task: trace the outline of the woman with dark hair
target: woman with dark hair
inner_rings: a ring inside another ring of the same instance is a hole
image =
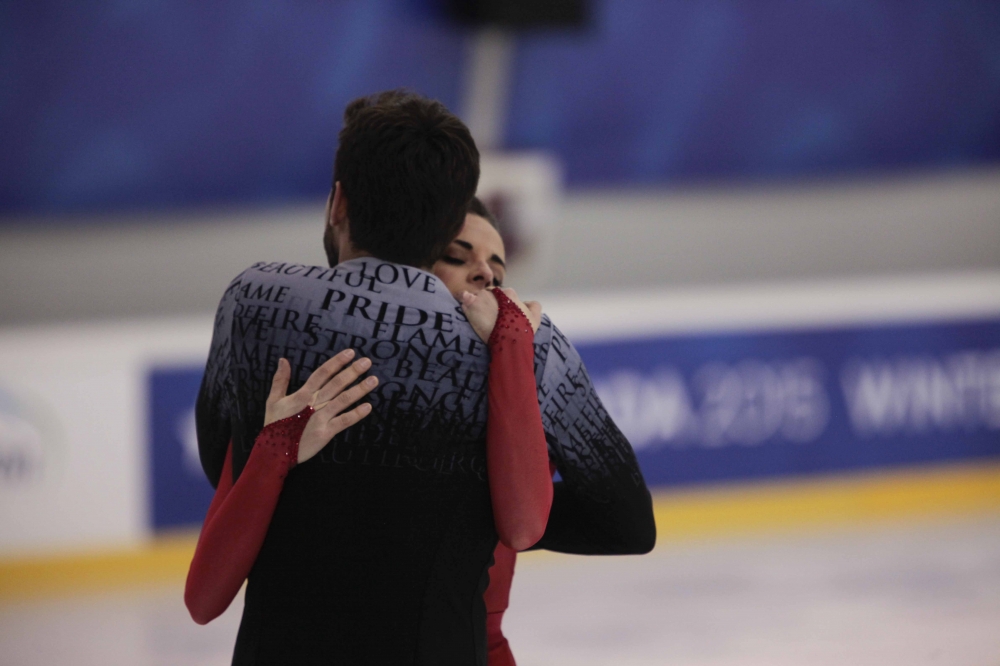
[[[629,446],[605,414],[594,412],[585,416],[595,432],[588,434],[587,469],[581,467],[581,453],[571,451],[573,435],[565,433],[565,422],[579,421],[581,410],[600,405],[575,352],[541,312],[537,303],[522,304],[512,290],[502,288],[506,268],[503,243],[493,218],[478,199],[474,199],[458,235],[432,269],[456,299],[476,332],[490,348],[486,442],[486,469],[498,541],[484,599],[486,610],[486,644],[490,666],[506,666],[515,663],[499,626],[506,606],[517,551],[536,545],[577,553],[647,553],[655,539],[646,492]],[[233,484],[229,451],[219,486],[208,514],[188,578],[185,600],[195,620],[203,624],[225,611],[253,567],[264,541],[288,472],[323,449],[331,439],[372,411],[366,403],[348,410],[379,383],[374,377],[355,383],[371,365],[364,357],[349,365],[354,354],[349,348],[321,365],[298,391],[285,396],[292,371],[286,360],[279,363],[268,399],[265,425],[238,480]],[[582,393],[567,403],[563,375]],[[551,473],[556,466],[567,481],[552,486]],[[558,377],[545,377],[548,367],[558,367]],[[554,363],[544,362],[549,353],[559,356]],[[535,358],[540,357],[539,374],[536,378]],[[543,419],[540,402],[550,416]],[[550,415],[565,412],[553,422]],[[557,392],[563,402],[552,402]]]

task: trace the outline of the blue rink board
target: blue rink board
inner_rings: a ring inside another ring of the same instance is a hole
[[[829,330],[678,336],[579,345],[580,352],[608,410],[635,447],[649,485],[673,485],[867,469],[1000,456],[1000,320],[974,322],[843,328]]]
[[[635,447],[647,481],[652,487],[772,478],[1000,457],[1000,319],[984,321],[842,328],[817,330],[663,336],[637,340],[607,340],[577,346],[606,407]],[[193,410],[202,372],[200,367],[153,367],[149,374],[152,523],[156,529],[200,524],[213,493],[198,463],[193,431]]]
[[[155,529],[197,525],[203,520],[214,491],[200,466],[194,429],[194,408],[203,373],[203,367],[180,366],[176,367],[157,367],[150,370],[147,382],[149,399],[150,491],[151,522]]]

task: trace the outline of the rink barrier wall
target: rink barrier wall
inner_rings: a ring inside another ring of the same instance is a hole
[[[984,515],[1000,516],[1000,464],[965,464],[912,469],[875,474],[836,476],[762,484],[740,484],[698,489],[654,492],[654,510],[657,526],[657,549],[669,548],[680,543],[739,535],[774,535],[878,525],[951,520]],[[185,578],[197,540],[197,531],[181,531],[155,537],[141,548],[0,560],[0,603],[60,596],[160,586],[180,586]],[[530,552],[522,557],[573,557],[544,552]]]
[[[984,510],[997,504],[995,475],[1000,453],[1000,272],[565,297],[536,296],[567,336],[577,344],[609,409],[633,440],[647,480],[656,491],[661,538],[815,524],[883,517]],[[57,572],[80,563],[95,581],[128,579],[135,562],[161,562],[171,572],[170,558],[147,560],[147,552],[184,554],[183,540],[164,547],[161,535],[197,528],[212,493],[198,462],[191,410],[210,336],[212,317],[0,329],[0,590],[45,589],[50,577],[56,590],[91,577]],[[879,398],[864,411],[848,410],[842,394],[855,357],[874,362],[863,395]],[[713,378],[741,382],[735,421],[716,428],[726,400],[706,401],[705,388]],[[817,408],[818,389],[828,398],[829,413]],[[159,578],[157,564],[135,580]],[[768,396],[781,398],[777,413],[769,407]],[[817,430],[818,413],[831,428]]]

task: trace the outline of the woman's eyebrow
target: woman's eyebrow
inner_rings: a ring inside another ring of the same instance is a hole
[[[473,250],[472,244],[466,241],[458,239],[456,239],[452,242],[469,251]],[[503,259],[496,254],[494,254],[490,257],[489,261],[497,263],[506,269],[506,265]]]

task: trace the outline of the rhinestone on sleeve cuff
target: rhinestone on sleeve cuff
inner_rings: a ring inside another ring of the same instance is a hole
[[[284,478],[288,471],[297,463],[299,444],[303,432],[313,412],[312,408],[308,406],[293,416],[272,423],[264,427],[256,441],[255,446],[268,455],[272,461],[282,461],[274,463],[284,465],[281,478]]]
[[[488,341],[488,345],[491,350],[498,351],[502,348],[503,343],[507,342],[514,343],[519,338],[526,334],[528,340],[533,340],[534,333],[530,322],[521,309],[500,289],[494,289],[492,292],[497,300],[499,309],[496,323]]]

